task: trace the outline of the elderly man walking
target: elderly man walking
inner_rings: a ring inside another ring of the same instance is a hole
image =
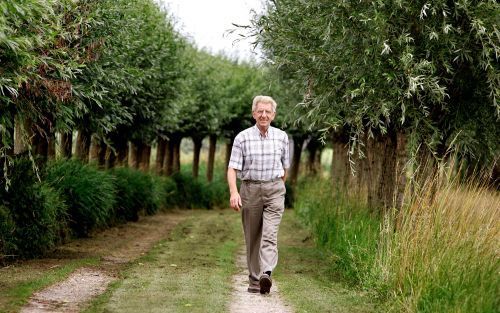
[[[277,238],[279,225],[284,211],[285,185],[286,176],[289,165],[289,145],[287,133],[270,125],[275,118],[277,104],[270,96],[257,96],[253,99],[252,108],[252,115],[256,122],[254,126],[240,132],[235,138],[228,167],[227,178],[230,191],[230,205],[236,211],[242,210],[242,220],[246,244],[247,262],[249,274],[249,284],[248,291],[262,294],[269,293],[272,285],[271,274],[277,264],[278,258]],[[239,193],[236,181],[237,176],[242,182]]]

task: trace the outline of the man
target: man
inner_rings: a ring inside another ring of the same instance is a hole
[[[257,124],[237,134],[234,141],[228,168],[227,178],[230,191],[230,205],[237,212],[242,208],[242,220],[246,244],[247,262],[249,273],[249,284],[248,291],[262,294],[269,293],[272,285],[271,274],[277,264],[278,257],[277,240],[278,229],[284,211],[285,183],[287,171],[289,164],[289,145],[287,133],[270,125],[275,117],[277,104],[270,96],[255,96],[252,105],[252,114]],[[242,180],[240,192],[237,191],[236,176]]]

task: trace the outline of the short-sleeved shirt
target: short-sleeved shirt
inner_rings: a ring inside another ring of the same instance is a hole
[[[238,170],[238,176],[241,180],[262,181],[270,181],[284,176],[284,170],[289,168],[289,144],[288,135],[283,131],[270,125],[264,137],[255,124],[254,126],[244,130],[237,135],[234,140],[228,167]]]

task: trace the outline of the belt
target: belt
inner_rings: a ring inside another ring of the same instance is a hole
[[[283,179],[280,177],[269,180],[243,180],[243,183],[254,184],[258,184],[274,182],[281,180]]]

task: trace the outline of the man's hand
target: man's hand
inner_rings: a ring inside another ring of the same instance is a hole
[[[229,167],[227,173],[227,179],[229,187],[230,193],[230,206],[237,212],[239,212],[242,205],[241,197],[240,196],[237,187],[236,181],[237,173],[235,169]]]
[[[230,204],[231,208],[237,212],[239,212],[242,205],[241,198],[238,192],[234,192],[236,193],[232,193],[230,199]]]

